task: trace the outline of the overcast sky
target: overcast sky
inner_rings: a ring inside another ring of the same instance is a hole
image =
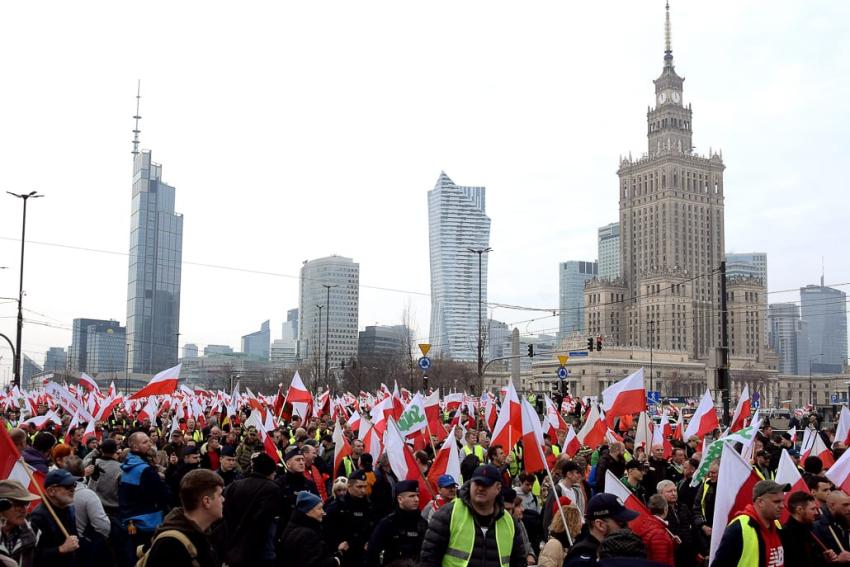
[[[43,192],[47,197],[30,203],[27,236],[27,247],[25,287],[24,351],[39,362],[49,346],[68,346],[73,317],[112,318],[125,323],[132,163],[131,148],[136,80],[142,79],[142,144],[163,167],[163,179],[177,188],[177,210],[184,215],[181,342],[232,344],[270,318],[275,339],[287,309],[298,306],[297,276],[303,260],[336,253],[354,258],[361,266],[360,326],[397,323],[410,304],[420,336],[427,336],[429,323],[427,195],[442,169],[459,185],[486,185],[491,228],[490,301],[517,305],[556,308],[558,261],[596,258],[596,228],[618,218],[616,170],[619,156],[646,152],[646,113],[663,60],[663,0],[611,2],[186,2],[13,2],[0,7],[0,40],[4,85],[0,92],[0,191]],[[767,251],[770,290],[794,289],[819,279],[823,255],[827,284],[850,282],[847,162],[850,151],[850,2],[749,1],[689,2],[673,0],[673,50],[677,72],[685,78],[685,102],[693,104],[695,149],[722,148],[726,165],[726,251]],[[18,286],[20,202],[4,194],[0,198],[0,267],[0,297],[15,297]],[[16,305],[0,298],[0,331],[14,339]],[[556,316],[519,326],[522,333],[557,330]],[[492,316],[508,323],[541,314],[497,309]],[[0,344],[0,380],[7,377],[11,353]],[[203,267],[189,262],[255,270],[269,275]],[[776,293],[770,301],[798,300],[798,293]]]

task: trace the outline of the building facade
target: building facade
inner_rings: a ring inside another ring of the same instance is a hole
[[[598,275],[600,279],[607,279],[612,280],[620,277],[620,226],[617,221],[616,223],[611,223],[598,229]]]
[[[490,219],[485,212],[485,187],[458,186],[442,171],[436,183],[428,195],[429,233],[431,292],[430,342],[432,346],[432,356],[464,361],[476,361],[479,332],[479,291],[481,304],[486,312],[488,256],[486,252],[479,254],[473,251],[483,251],[489,247]],[[480,321],[483,326],[486,321],[486,314]]]
[[[411,352],[412,339],[410,329],[404,325],[395,325],[393,326],[366,326],[364,330],[359,332],[358,349],[358,358],[363,365],[369,365],[383,358],[402,357],[406,360]]]
[[[64,372],[67,370],[68,358],[66,350],[61,347],[51,347],[45,354],[44,372]]]
[[[847,363],[848,349],[846,293],[840,290],[823,286],[823,277],[820,285],[809,285],[800,289],[801,309],[801,318],[808,341],[808,364],[812,373],[829,373],[838,374],[843,372]]]
[[[751,252],[753,253],[727,253],[725,256],[727,278],[740,277],[754,277],[762,280],[766,289],[768,285],[767,253]]]
[[[177,361],[181,286],[183,217],[175,212],[175,188],[163,182],[161,165],[152,162],[150,151],[145,150],[135,154],[133,176],[129,264],[127,320],[127,340],[129,345],[129,367],[132,372],[152,374],[175,365]]]
[[[189,343],[183,345],[182,359],[193,359],[197,358],[199,353],[199,349],[197,344]]]
[[[87,358],[87,371],[91,373],[112,372],[126,372],[126,360],[127,344],[125,327],[117,326],[110,326],[106,328],[96,325],[90,325],[88,329],[87,347],[88,351]]]
[[[559,338],[564,339],[572,335],[582,334],[585,328],[584,307],[584,289],[587,282],[598,276],[598,264],[594,261],[567,261],[559,264]]]
[[[217,345],[211,344],[204,347],[204,357],[225,356],[232,357],[234,354],[233,348],[228,345]]]
[[[294,341],[276,340],[271,344],[270,351],[270,356],[269,360],[273,367],[278,368],[290,368],[297,364],[297,343]]]
[[[779,360],[778,365],[780,374],[789,375],[807,374],[808,370],[802,373],[803,367],[800,362],[807,359],[808,347],[808,340],[804,332],[800,314],[800,306],[792,302],[770,304],[768,308],[769,336],[769,347],[776,352]]]
[[[270,326],[270,321],[267,320],[261,324],[260,330],[241,337],[241,351],[248,356],[256,358],[260,360],[269,360],[271,339]]]
[[[291,309],[287,311],[287,317],[282,326],[282,341],[297,341],[299,328],[299,309]]]
[[[299,310],[298,355],[301,361],[313,364],[321,357],[319,368],[324,368],[326,352],[329,365],[337,369],[343,361],[347,364],[349,360],[357,355],[359,319],[359,265],[350,258],[335,255],[305,262],[301,268]],[[328,306],[328,292],[331,298]]]
[[[72,327],[72,343],[69,349],[69,365],[71,371],[82,372],[97,372],[91,368],[89,361],[89,356],[92,351],[92,348],[88,341],[92,332],[97,333],[104,333],[110,330],[113,332],[119,331],[124,332],[124,328],[115,320],[105,320],[95,319],[79,318],[73,320]],[[126,352],[126,344],[122,346],[122,352]],[[124,369],[123,365],[120,369]]]

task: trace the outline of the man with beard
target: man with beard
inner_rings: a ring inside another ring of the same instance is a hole
[[[788,510],[791,515],[780,532],[780,536],[784,551],[784,560],[786,565],[797,567],[819,567],[838,558],[834,551],[830,550],[824,552],[816,543],[812,535],[812,529],[819,512],[816,499],[812,495],[802,491],[797,491],[790,495],[787,502]],[[846,560],[850,553],[844,552]]]
[[[366,495],[367,484],[365,470],[355,470],[349,478],[347,485],[347,493],[329,503],[324,524],[325,539],[328,546],[332,549],[339,549],[340,544],[344,542],[348,543],[348,549],[342,559],[341,567],[361,567],[364,563],[365,548],[374,527],[374,520],[372,507],[369,499]]]
[[[397,483],[395,487],[397,510],[390,514],[379,522],[372,534],[367,547],[366,560],[366,565],[388,565],[397,560],[416,560],[419,555],[424,535],[427,529],[427,523],[421,516],[419,509],[419,486],[417,481],[411,480],[404,480]]]
[[[166,480],[171,491],[172,501],[171,500],[172,507],[178,507],[180,503],[179,495],[180,483],[183,478],[187,473],[200,467],[200,454],[197,446],[193,445],[189,445],[182,449],[182,461],[175,465],[169,465],[165,473]]]
[[[827,511],[814,523],[813,534],[826,546],[839,556],[839,562],[843,551],[850,550],[850,497],[841,490],[831,491],[827,499]],[[846,554],[844,561],[850,561],[850,554]]]
[[[280,489],[283,499],[282,504],[283,508],[279,527],[281,531],[286,525],[295,506],[298,492],[305,491],[318,495],[316,487],[312,481],[308,480],[304,474],[305,468],[305,460],[298,446],[291,446],[285,456],[284,463],[286,467],[286,472],[278,477],[275,481]]]
[[[0,564],[5,565],[4,560],[8,560],[15,565],[23,565],[28,566],[33,564],[33,558],[38,536],[27,520],[27,510],[30,503],[40,498],[28,492],[18,480],[1,480],[0,485]]]
[[[330,479],[328,475],[320,471],[316,464],[322,462],[318,458],[317,448],[308,442],[301,449],[301,453],[304,458],[304,474],[307,479],[313,482],[318,492],[317,492],[323,503],[328,500],[328,492]]]
[[[674,482],[677,483],[684,478],[685,471],[684,471],[687,460],[685,450],[679,447],[674,447],[672,451],[670,462],[667,467],[665,473],[665,478]]]
[[[665,479],[669,463],[664,457],[664,447],[660,444],[653,444],[651,448],[648,460],[648,469],[646,469],[642,483],[645,489],[647,499],[656,493],[658,483]]]
[[[243,441],[238,447],[235,455],[241,471],[249,470],[252,455],[262,449],[262,445],[255,426],[252,425],[248,427],[246,435]]]
[[[601,457],[596,467],[595,488],[597,494],[605,492],[605,485],[606,471],[610,470],[618,479],[625,474],[625,464],[624,454],[625,448],[622,443],[616,442],[611,444],[608,454]]]

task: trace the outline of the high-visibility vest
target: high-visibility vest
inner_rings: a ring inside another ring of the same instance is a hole
[[[556,444],[553,443],[552,446],[552,454],[557,458],[560,454],[560,447]]]
[[[442,561],[442,567],[466,567],[469,562],[474,545],[476,528],[472,514],[464,503],[458,498],[454,498],[450,524],[450,533],[448,546]],[[509,566],[512,551],[515,528],[513,517],[506,512],[495,523],[496,542],[501,567]]]
[[[508,469],[511,477],[516,477],[522,470],[522,464],[523,452],[521,448],[517,445],[510,451],[514,455],[514,459],[512,463],[508,465]]]
[[[741,528],[743,545],[740,558],[737,565],[740,567],[749,567],[759,565],[759,548],[757,529],[750,525],[750,516],[746,515],[739,515],[733,519],[730,525],[735,522],[739,522]]]
[[[477,456],[482,464],[484,461],[484,451],[482,445],[475,445],[474,449],[470,449],[468,445],[463,447],[463,451],[465,456],[467,456],[473,453]]]
[[[342,463],[345,469],[346,473],[346,477],[352,476],[353,468],[353,463],[352,459],[348,456],[343,458]],[[336,471],[333,472],[336,474]]]

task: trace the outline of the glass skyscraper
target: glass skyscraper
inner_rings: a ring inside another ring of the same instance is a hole
[[[848,354],[847,331],[846,295],[843,291],[824,286],[821,279],[821,286],[809,285],[800,289],[801,305],[801,317],[808,340],[808,353],[811,373],[841,373],[846,364]]]
[[[469,250],[482,250],[488,248],[491,220],[485,213],[485,187],[458,186],[442,171],[435,186],[428,194],[431,295],[430,339],[432,355],[462,361],[477,361],[479,310],[479,255]],[[487,278],[488,256],[485,252],[482,256],[481,279],[482,325],[487,325]]]
[[[183,217],[175,212],[175,188],[161,181],[161,165],[152,162],[150,150],[144,150],[135,155],[133,177],[126,337],[129,348],[129,367],[131,372],[152,374],[177,364],[181,279]]]
[[[91,324],[88,328],[87,349],[87,371],[92,373],[107,372],[124,372],[126,368],[126,328],[118,326],[103,329]]]
[[[598,229],[598,278],[613,280],[620,276],[620,228],[619,221],[615,223],[611,223]]]
[[[584,329],[584,293],[585,283],[598,275],[598,262],[580,261],[567,261],[559,264],[559,340],[562,340],[576,333],[582,333]]]
[[[261,324],[260,330],[242,337],[242,352],[247,355],[263,360],[269,360],[271,339],[270,328],[270,321],[267,320]]]

